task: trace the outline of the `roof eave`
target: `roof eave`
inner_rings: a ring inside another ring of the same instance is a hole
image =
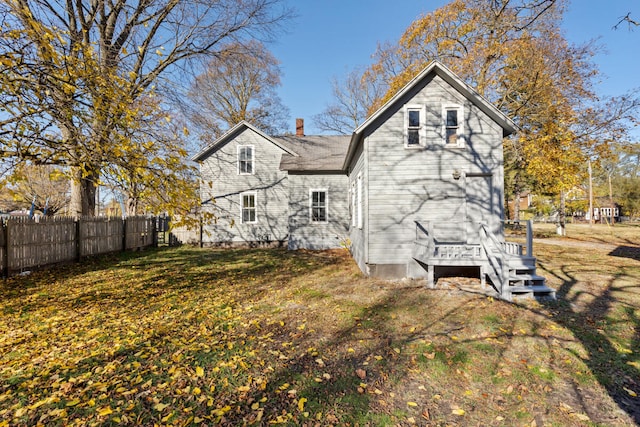
[[[503,138],[516,133],[517,127],[513,121],[483,97],[478,92],[463,81],[444,65],[437,61],[433,61],[413,78],[398,92],[363,122],[353,133],[345,161],[343,165],[343,170],[347,170],[358,145],[366,129],[373,123],[393,105],[407,93],[411,90],[424,78],[432,72],[434,72],[446,81],[460,92],[502,127],[503,131]]]
[[[284,151],[296,157],[299,155],[295,152],[279,143],[274,139],[244,120],[234,126],[213,142],[191,158],[192,161],[201,162],[214,153],[220,148],[235,134],[240,131],[242,127],[250,129],[269,141]]]

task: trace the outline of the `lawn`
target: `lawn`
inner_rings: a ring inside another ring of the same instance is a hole
[[[525,301],[511,304],[457,288],[459,283],[468,286],[472,279],[440,279],[438,290],[427,290],[422,281],[385,281],[363,277],[346,251],[217,250],[182,247],[123,254],[36,272],[4,281],[0,288],[0,425],[308,425],[393,426],[397,425],[600,426],[640,424],[640,258],[638,254],[640,227],[616,225],[613,229],[598,227],[569,228],[568,239],[537,238],[534,244],[540,272],[558,292],[558,302]]]

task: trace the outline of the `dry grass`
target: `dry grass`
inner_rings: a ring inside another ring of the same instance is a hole
[[[469,279],[447,279],[447,289],[426,290],[422,281],[382,281],[363,277],[345,251],[318,252],[263,250],[162,249],[58,268],[8,280],[2,287],[0,303],[0,425],[267,425],[457,425],[632,425],[640,422],[640,344],[640,261],[599,248],[562,246],[538,240],[535,247],[542,273],[559,292],[560,301],[543,305],[536,302],[512,304],[459,290],[455,284]],[[624,237],[597,237],[613,244],[633,246],[633,233]]]

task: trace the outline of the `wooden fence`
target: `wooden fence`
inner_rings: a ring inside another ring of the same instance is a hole
[[[77,219],[65,217],[42,217],[35,219],[19,217],[8,217],[0,220],[1,229],[0,236],[0,272],[5,276],[15,273],[56,263],[74,261],[90,256],[125,250],[135,250],[157,245],[156,223],[157,219],[153,217],[129,217],[125,219],[117,217],[102,217]]]

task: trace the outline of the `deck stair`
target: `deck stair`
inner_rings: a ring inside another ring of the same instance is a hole
[[[500,298],[510,301],[520,298],[555,299],[555,290],[547,286],[545,278],[536,273],[536,258],[532,256],[532,237],[530,221],[527,225],[527,249],[524,255],[522,245],[516,243],[500,241],[491,231],[486,224],[477,224],[479,243],[441,244],[436,242],[431,225],[417,223],[416,240],[414,246],[413,258],[427,270],[427,282],[430,287],[435,286],[434,273],[434,266],[479,266],[481,283],[484,288],[487,277]]]

